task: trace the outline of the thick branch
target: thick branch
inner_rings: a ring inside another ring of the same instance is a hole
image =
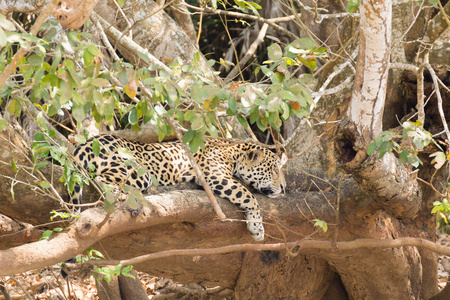
[[[137,217],[133,218],[128,210],[117,210],[113,213],[105,224],[101,224],[107,213],[101,208],[95,208],[84,211],[76,222],[67,231],[47,240],[40,241],[6,250],[0,252],[0,275],[13,274],[61,262],[80,253],[97,242],[109,237],[117,236],[123,233],[153,228],[172,228],[186,224],[195,224],[196,229],[203,239],[213,241],[218,246],[222,246],[232,243],[244,243],[253,241],[247,232],[244,219],[242,213],[236,211],[236,207],[228,201],[220,199],[221,205],[229,217],[236,222],[221,222],[217,220],[208,198],[202,191],[190,191],[186,190],[145,197],[148,201],[148,206],[143,207]],[[333,196],[329,193],[316,193],[310,192],[307,196],[305,193],[292,195],[293,199],[300,197],[306,197],[309,204],[295,204],[295,201],[278,201],[277,206],[272,213],[272,217],[281,220],[285,224],[296,224],[289,226],[289,230],[306,233],[315,231],[309,222],[314,216],[326,220],[332,220],[333,212],[327,203]],[[258,200],[263,208],[269,207],[269,202],[275,201],[259,195]],[[280,235],[275,227],[268,224],[266,228],[268,233],[273,236]],[[293,241],[297,235],[289,231],[285,234]],[[190,239],[197,239],[185,230],[184,235],[189,234],[190,238],[185,241],[189,244]],[[328,201],[323,200],[323,195],[327,195]],[[302,213],[298,212],[300,207]]]

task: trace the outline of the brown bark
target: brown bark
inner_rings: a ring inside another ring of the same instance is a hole
[[[96,282],[97,291],[99,299],[100,300],[122,300],[122,299],[120,291],[118,278],[115,276],[111,276],[111,281],[107,282],[106,280],[101,279],[97,279]]]
[[[138,277],[138,273],[134,270],[132,270],[128,273],[135,277],[134,279],[130,277],[124,276],[122,275],[118,277],[119,282],[120,292],[122,299],[126,299],[147,300],[148,296]]]

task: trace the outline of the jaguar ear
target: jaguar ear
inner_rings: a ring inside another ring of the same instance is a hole
[[[247,152],[247,157],[250,162],[255,165],[260,163],[263,159],[265,156],[265,155],[264,151],[260,149],[255,149],[257,150],[251,150]]]

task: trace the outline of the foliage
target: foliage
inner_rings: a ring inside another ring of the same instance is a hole
[[[347,11],[350,13],[353,13],[359,8],[360,4],[360,0],[350,0],[347,7]]]
[[[55,232],[60,232],[64,229],[63,228],[59,228],[55,228],[52,230],[45,230],[42,235],[40,239],[41,240],[49,239],[53,234]]]
[[[96,279],[98,280],[102,279],[108,282],[110,282],[112,278],[111,276],[120,276],[120,275],[128,277],[135,279],[135,277],[131,274],[129,274],[133,267],[131,266],[122,267],[122,265],[120,264],[113,267],[114,268],[106,267],[100,267],[95,269],[93,274]]]
[[[449,221],[450,211],[450,205],[447,199],[448,198],[443,198],[442,201],[435,201],[433,204],[433,208],[431,212],[432,214],[436,214],[436,225],[439,230],[444,233],[449,234],[450,234],[450,225]]]
[[[445,154],[440,146],[435,142],[431,133],[423,129],[423,124],[418,121],[413,122],[407,121],[402,124],[403,129],[402,136],[397,136],[389,131],[383,131],[380,135],[375,138],[373,142],[369,144],[367,154],[371,155],[377,150],[380,159],[387,153],[394,151],[399,154],[399,161],[402,165],[408,163],[416,168],[423,164],[418,155],[427,146],[432,142],[441,150],[429,155],[434,158],[432,161],[436,169],[441,168],[446,161],[450,160],[450,156]],[[401,145],[394,140],[401,140],[403,141]]]

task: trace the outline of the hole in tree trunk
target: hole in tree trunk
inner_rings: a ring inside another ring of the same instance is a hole
[[[353,138],[349,136],[345,136],[341,139],[336,140],[336,147],[338,151],[338,158],[341,162],[346,163],[352,161],[355,157],[357,153],[353,148],[354,142]]]

